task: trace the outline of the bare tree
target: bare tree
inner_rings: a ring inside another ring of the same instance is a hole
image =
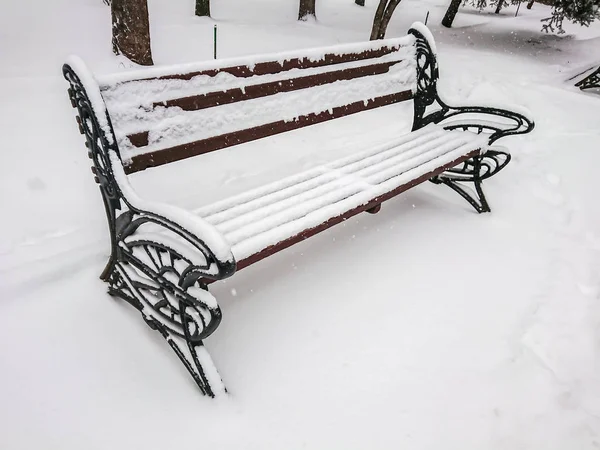
[[[134,62],[143,65],[153,65],[150,41],[149,22],[147,0],[111,0],[112,26],[112,36],[113,50],[115,54],[122,54]]]
[[[536,0],[529,0],[529,2],[527,4],[527,9],[532,9],[533,5],[535,1]]]
[[[384,39],[387,27],[396,8],[401,1],[402,0],[380,0],[379,4],[374,17],[373,25],[370,38],[371,40]]]
[[[300,0],[299,5],[299,9],[298,20],[306,21],[308,18],[316,19],[316,15],[315,8],[316,0]]]
[[[442,21],[442,25],[448,28],[451,28],[453,22],[461,4],[463,0],[451,0],[450,4]]]
[[[206,16],[210,17],[210,0],[196,0],[195,5],[195,15],[198,16]]]
[[[495,11],[495,14],[499,14],[501,10],[504,5],[504,1],[503,0],[499,0]]]

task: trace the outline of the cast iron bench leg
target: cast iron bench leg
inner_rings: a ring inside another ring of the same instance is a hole
[[[167,298],[167,293],[172,294],[174,290],[169,293],[168,289],[151,280],[140,280],[139,275],[131,276],[136,272],[127,262],[117,262],[108,280],[109,284],[108,294],[122,298],[139,310],[145,322],[150,328],[159,332],[168,343],[186,368],[203,394],[212,397],[227,391],[217,370],[201,339],[203,333],[198,333],[199,321],[206,322],[207,326],[217,326],[220,321],[220,310],[208,312],[216,317],[201,317],[208,313],[202,310],[201,305],[195,305],[184,299],[186,292],[182,289]],[[174,297],[180,297],[178,304],[174,308],[172,302]]]
[[[510,162],[511,157],[508,153],[497,150],[489,150],[484,154],[469,159],[457,166],[437,176],[433,177],[430,181],[436,184],[444,184],[452,189],[464,198],[479,213],[489,212],[491,211],[482,187],[483,180],[496,174]],[[473,183],[474,190],[466,186],[465,183]]]

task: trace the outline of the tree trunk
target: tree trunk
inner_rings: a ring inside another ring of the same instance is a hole
[[[359,5],[360,6],[365,6],[365,0],[355,0],[355,4]]]
[[[378,39],[384,39],[388,25],[395,10],[401,0],[391,0],[388,4],[384,13],[379,29]]]
[[[374,17],[372,30],[370,40],[374,40],[378,39],[380,29],[382,20],[387,4],[387,0],[380,0],[379,4]]]
[[[315,6],[316,0],[300,0],[299,5],[299,9],[298,20],[306,21],[310,17],[316,20]]]
[[[499,14],[503,6],[504,0],[499,0],[498,3],[497,7],[495,11],[495,14]]]
[[[532,9],[532,7],[534,3],[535,0],[529,0],[529,2],[527,4],[527,9],[530,9],[528,10]]]
[[[122,54],[132,61],[141,65],[153,65],[150,41],[149,22],[147,0],[111,0],[112,24],[112,34],[113,50],[115,54]]]
[[[198,16],[206,16],[210,17],[210,0],[196,0],[195,9],[195,15]]]
[[[451,0],[450,4],[448,8],[442,21],[442,25],[450,29],[461,4],[463,0]]]
[[[401,0],[380,0],[379,4],[374,17],[370,40],[384,39],[387,27],[396,8]]]

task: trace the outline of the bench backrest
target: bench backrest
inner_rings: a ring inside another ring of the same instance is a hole
[[[208,152],[378,107],[412,99],[417,91],[416,37],[412,34],[401,38],[229,60],[148,69],[97,78],[101,94],[107,107],[126,172],[131,173]]]
[[[92,83],[98,95],[96,101],[104,110],[98,120],[105,123],[106,141],[120,156],[127,174],[238,144],[390,104],[415,99],[415,117],[428,102],[427,97],[437,78],[435,57],[430,47],[428,30],[422,26],[411,30],[407,37],[267,55],[147,69],[93,78],[80,67],[64,66],[65,76],[73,83],[74,78],[81,78],[86,91]]]

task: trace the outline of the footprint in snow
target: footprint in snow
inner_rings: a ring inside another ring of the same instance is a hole
[[[554,186],[558,186],[560,183],[560,177],[557,175],[552,173],[548,173],[546,176],[547,181]]]
[[[563,206],[565,202],[565,197],[560,193],[551,188],[549,190],[547,187],[536,184],[533,188],[533,195],[552,206],[556,207]]]

